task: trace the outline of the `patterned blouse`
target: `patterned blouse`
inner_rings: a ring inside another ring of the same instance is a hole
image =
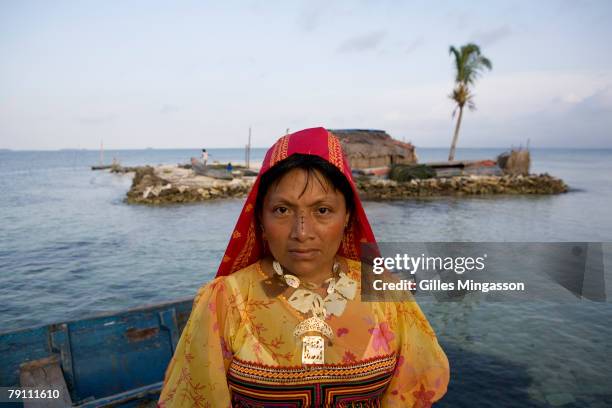
[[[325,365],[301,365],[301,345],[292,338],[295,326],[307,317],[291,307],[284,296],[267,297],[263,283],[269,277],[263,272],[260,261],[230,275],[217,278],[201,288],[195,298],[192,312],[167,371],[159,403],[162,407],[429,407],[445,394],[449,378],[448,361],[424,315],[414,301],[392,302],[361,302],[359,290],[355,299],[349,301],[343,315],[328,317],[327,322],[334,330],[334,339],[325,348]],[[342,258],[348,267],[349,276],[359,283],[361,270],[360,262]]]

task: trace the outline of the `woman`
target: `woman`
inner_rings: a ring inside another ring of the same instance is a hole
[[[448,362],[431,328],[415,302],[362,302],[360,294],[360,243],[376,243],[351,176],[351,172],[337,139],[323,128],[313,128],[282,137],[267,153],[263,165],[245,204],[215,279],[197,292],[192,312],[167,371],[159,403],[163,407],[186,406],[213,407],[318,407],[322,406],[397,407],[428,407],[445,393],[449,378]]]

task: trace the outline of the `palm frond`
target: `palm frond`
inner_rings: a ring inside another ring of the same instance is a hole
[[[489,69],[490,70],[492,70],[492,65],[491,61],[487,58],[483,56],[479,56],[481,65]]]
[[[449,49],[449,53],[454,55],[456,73],[455,78],[455,82],[473,85],[485,68],[491,70],[492,68],[492,64],[490,60],[482,55],[480,49],[476,44],[470,43],[460,47],[458,51],[453,45]]]
[[[453,46],[452,45],[449,49],[449,54],[452,54],[454,57],[456,73],[456,77],[455,81],[460,83],[461,79],[462,66],[461,57],[461,53]]]
[[[477,109],[475,103],[473,99],[473,95],[471,95],[467,101],[466,104],[468,108],[470,111],[474,111]]]
[[[457,111],[459,108],[458,104],[457,107],[456,105],[454,109],[453,109],[451,118],[454,119]]]

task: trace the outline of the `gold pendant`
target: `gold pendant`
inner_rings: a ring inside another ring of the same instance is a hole
[[[324,364],[324,352],[325,342],[323,337],[315,335],[307,335],[302,338],[302,364]]]
[[[313,316],[299,323],[294,330],[294,337],[297,339],[302,338],[302,336],[310,332],[320,333],[319,338],[322,335],[329,339],[333,339],[333,331],[331,327],[322,319],[318,317]]]

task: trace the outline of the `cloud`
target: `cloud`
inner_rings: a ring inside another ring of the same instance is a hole
[[[451,10],[445,13],[445,17],[448,21],[448,23],[452,30],[458,30],[462,31],[464,30],[473,23],[474,18],[472,13],[469,12],[472,10]]]
[[[612,84],[607,84],[594,90],[584,97],[577,101],[575,96],[569,97],[558,97],[550,99],[548,103],[539,109],[512,115],[504,122],[495,117],[481,118],[475,115],[473,119],[474,124],[472,134],[481,137],[482,143],[486,143],[486,134],[495,134],[499,140],[512,141],[516,144],[531,138],[532,145],[538,147],[612,147]]]
[[[424,36],[420,36],[411,41],[404,50],[406,54],[410,54],[423,45],[424,45],[425,41],[423,37]]]
[[[160,112],[162,114],[170,114],[178,112],[181,109],[178,106],[170,104],[165,104],[161,107]]]
[[[507,24],[502,26],[488,30],[476,32],[471,36],[476,43],[481,46],[490,46],[501,41],[506,38],[510,36],[513,32],[511,28]]]
[[[386,34],[385,30],[380,30],[349,38],[339,45],[337,50],[339,53],[358,52],[362,52],[376,49],[379,46]]]
[[[82,124],[95,126],[107,124],[113,122],[116,118],[116,114],[102,114],[100,115],[95,115],[81,116],[77,118],[77,121]]]
[[[612,118],[612,85],[608,85],[585,98],[575,105],[573,109],[576,112],[583,114],[605,115]],[[610,129],[612,129],[611,125]]]
[[[612,147],[612,74],[597,71],[580,73],[547,71],[489,75],[475,88],[478,111],[464,114],[459,141],[459,147],[506,147],[523,144],[529,139],[532,147],[608,147]],[[449,82],[432,82],[389,90],[378,95],[369,95],[367,107],[351,101],[351,111],[365,116],[360,122],[369,127],[381,127],[394,136],[405,136],[417,146],[449,146],[455,121],[450,117],[454,106],[448,97]],[[349,106],[338,101],[336,105]]]
[[[326,11],[325,7],[325,3],[317,1],[306,1],[297,16],[297,23],[300,28],[305,31],[308,32],[314,31],[320,24],[321,20],[324,15]]]

